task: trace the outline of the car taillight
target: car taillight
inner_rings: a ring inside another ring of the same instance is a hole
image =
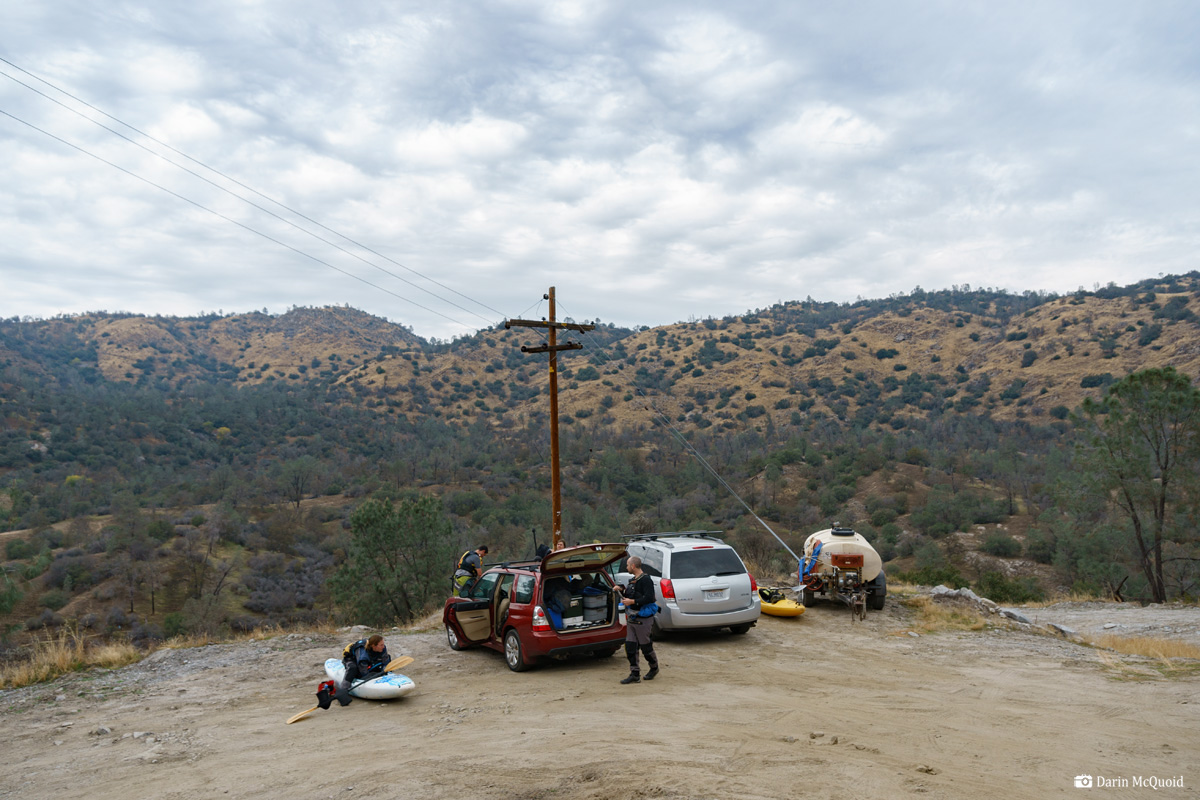
[[[535,606],[533,612],[531,629],[534,631],[550,631],[552,628],[543,608],[540,606]]]
[[[750,579],[751,587],[751,592],[754,593],[758,590],[757,584],[755,580],[752,575],[748,573]]]
[[[661,593],[664,599],[675,599],[675,595],[672,583],[670,579],[663,578],[660,582],[660,587]]]

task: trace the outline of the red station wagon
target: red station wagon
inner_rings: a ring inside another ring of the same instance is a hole
[[[487,567],[467,597],[449,597],[442,613],[449,645],[454,651],[478,644],[502,652],[509,669],[522,672],[541,658],[562,658],[576,654],[587,654],[600,658],[609,657],[623,646],[625,637],[624,613],[607,567],[626,555],[625,544],[607,543],[580,546],[552,552],[539,561],[513,562]]]

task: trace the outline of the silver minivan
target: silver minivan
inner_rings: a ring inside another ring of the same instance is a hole
[[[652,577],[660,612],[653,619],[653,632],[708,629],[727,627],[735,634],[743,634],[756,624],[761,612],[761,603],[756,583],[733,548],[709,532],[676,532],[625,536],[628,555],[641,558],[644,571]],[[632,577],[622,561],[616,577],[619,584],[627,584]]]

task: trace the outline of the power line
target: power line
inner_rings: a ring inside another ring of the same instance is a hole
[[[443,289],[504,317],[503,313],[482,302],[449,287],[339,232],[135,127],[8,60],[0,56],[0,61],[176,154],[304,220]],[[490,324],[494,321],[425,289],[252,201],[149,148],[14,77],[0,69],[0,74],[31,91],[158,158],[294,228],[380,271]],[[470,327],[452,318],[340,268],[203,205],[84,149],[0,108],[0,113],[92,158],[271,242],[390,295],[464,327]],[[633,388],[645,403],[645,408],[658,417],[682,446],[795,558],[800,559],[684,436],[668,417],[658,410],[635,383]],[[539,300],[529,307],[541,304]],[[604,359],[602,365],[612,360]]]
[[[473,314],[490,325],[496,322],[426,289],[370,261],[270,210],[147,147],[131,138],[87,116],[0,69],[0,74],[21,86],[152,155],[304,233],[370,266],[468,314]],[[502,313],[380,253],[260,192],[100,109],[1,57],[0,62],[7,64],[125,127],[260,197],[317,226],[446,290],[504,317]]]
[[[14,63],[0,56],[0,61],[126,128],[173,152],[205,169],[362,249],[506,319],[507,315],[483,302],[466,295],[351,238],[183,152]],[[1,70],[0,74],[52,102],[218,189],[335,248],[409,285],[480,319],[490,326],[496,322],[446,299],[387,270],[292,222],[158,153],[70,107]],[[307,254],[209,209],[205,209],[218,216],[362,282],[464,327],[470,327],[456,320]],[[59,138],[9,114],[7,115],[54,138]],[[59,139],[64,143],[90,155],[86,150]],[[134,175],[157,188],[164,188]],[[189,203],[194,202],[175,194]],[[128,170],[116,167],[132,175]],[[539,334],[544,342],[546,336]],[[540,304],[540,298],[534,305]]]
[[[0,109],[1,114],[67,146],[185,202],[291,251],[356,280],[465,328],[469,326],[449,316],[414,301],[310,254],[247,225],[135,173],[10,113],[4,109]]]
[[[0,113],[79,152],[247,231],[340,273],[463,327],[469,327],[457,320],[340,268],[156,183],[41,128],[0,108]],[[402,264],[307,216],[134,127],[1,57],[1,61],[177,154],[305,220],[440,287],[504,317],[503,313]],[[312,237],[438,299],[490,323],[486,318],[413,283],[310,231],[147,147],[91,118],[0,70],[0,74],[33,92],[189,174]],[[681,445],[770,533],[794,558],[800,559],[683,435],[667,416],[656,408],[635,383],[633,388],[645,403],[645,408],[659,418]],[[602,366],[612,360],[600,353]]]

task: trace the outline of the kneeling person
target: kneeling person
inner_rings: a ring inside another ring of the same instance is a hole
[[[343,652],[343,662],[345,666],[344,687],[336,694],[340,704],[344,706],[350,703],[349,689],[355,681],[383,674],[384,669],[391,659],[387,651],[383,636],[376,634],[366,639],[362,639],[347,646]]]

